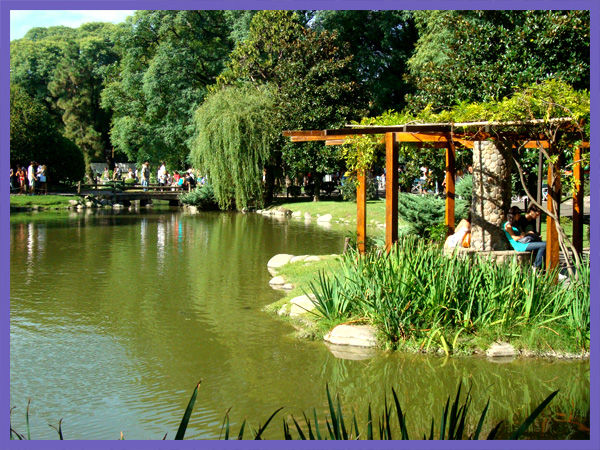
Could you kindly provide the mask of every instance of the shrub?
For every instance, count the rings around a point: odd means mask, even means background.
[[[179,197],[180,202],[185,205],[195,206],[204,209],[217,209],[218,207],[213,188],[209,183],[208,183],[196,188],[188,193],[182,193]]]
[[[465,201],[469,205],[471,204],[472,200],[473,179],[472,175],[468,174],[461,178],[456,185],[455,192],[456,196]]]
[[[356,202],[357,190],[357,181],[355,177],[348,177],[343,180],[337,187],[342,195],[343,200]],[[374,200],[378,199],[377,184],[376,180],[372,178],[367,178],[367,200]]]
[[[445,212],[445,199],[431,195],[427,195],[421,196],[402,192],[399,196],[399,213],[400,217],[409,223],[413,233],[423,237],[429,236],[431,230],[443,224]],[[468,203],[463,200],[457,199],[455,203],[455,215],[457,220],[467,217],[468,212]]]

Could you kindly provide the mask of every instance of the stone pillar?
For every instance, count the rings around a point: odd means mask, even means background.
[[[511,247],[502,229],[506,214],[511,204],[511,167],[512,163],[511,154],[512,143],[489,141],[475,141],[473,149],[473,188],[471,210],[472,224],[471,247],[476,250],[484,251],[495,250],[509,250]]]

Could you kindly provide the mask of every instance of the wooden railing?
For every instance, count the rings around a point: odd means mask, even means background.
[[[89,190],[109,191],[113,194],[120,192],[132,191],[149,192],[179,193],[190,192],[193,188],[188,184],[184,186],[159,185],[158,183],[151,183],[147,186],[144,186],[139,183],[126,183],[122,180],[118,181],[111,181],[99,183],[87,184],[78,182],[77,187],[77,193],[81,194],[82,190],[91,189]]]

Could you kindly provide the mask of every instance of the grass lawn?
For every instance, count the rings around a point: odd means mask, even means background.
[[[77,196],[55,195],[37,195],[33,196],[27,195],[10,195],[10,207],[30,207],[36,205],[44,207],[54,207],[69,206],[69,201],[78,198]]]
[[[331,214],[334,220],[341,219],[356,223],[357,211],[356,203],[348,201],[332,200],[326,200],[318,202],[306,201],[287,202],[274,205],[271,208],[283,207],[294,212],[299,211],[303,214],[307,212],[313,216],[320,215]],[[374,221],[381,223],[385,223],[385,199],[379,199],[373,200],[367,202],[367,223]],[[400,218],[400,226],[403,222]]]
[[[270,208],[275,208],[282,207],[294,211],[309,212],[314,218],[318,214],[320,215],[331,214],[334,220],[341,219],[348,220],[352,223],[356,223],[356,203],[347,201],[331,200],[316,202],[309,200],[303,201],[287,202],[274,205]],[[367,223],[376,222],[385,223],[385,199],[380,199],[367,202]],[[562,217],[561,222],[568,237],[572,237],[572,220],[568,217]],[[583,247],[590,247],[589,225],[584,224],[584,230]],[[545,240],[546,230],[546,221],[542,219],[541,230],[542,239]],[[399,228],[406,224],[400,217],[399,222]]]

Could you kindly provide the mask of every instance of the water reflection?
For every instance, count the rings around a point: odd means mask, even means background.
[[[226,409],[232,406],[231,420],[238,425],[246,415],[254,428],[280,406],[298,418],[315,406],[320,417],[327,408],[325,381],[347,409],[355,409],[362,424],[369,401],[379,415],[384,393],[394,386],[410,419],[413,434],[429,427],[432,415],[439,416],[440,409],[460,381],[472,390],[474,411],[481,410],[490,397],[489,423],[520,421],[552,390],[562,389],[545,414],[543,427],[535,432],[564,437],[585,422],[589,409],[589,362],[517,360],[499,365],[477,358],[430,358],[373,351],[353,355],[349,349],[333,349],[319,342],[299,342],[289,336],[294,328],[263,313],[262,307],[277,300],[281,295],[270,288],[266,263],[275,253],[308,254],[340,253],[346,232],[327,231],[301,222],[229,213],[208,213],[192,216],[164,210],[102,211],[92,214],[64,215],[42,220],[11,219],[11,406],[20,408],[13,414],[13,423],[22,430],[26,398],[33,398],[32,434],[37,438],[56,439],[48,424],[63,418],[70,439],[117,439],[121,429],[127,439],[161,439],[166,431],[175,432],[195,383],[202,377],[201,399],[187,433],[190,438],[217,438]],[[273,426],[268,437],[281,438],[281,426]]]

